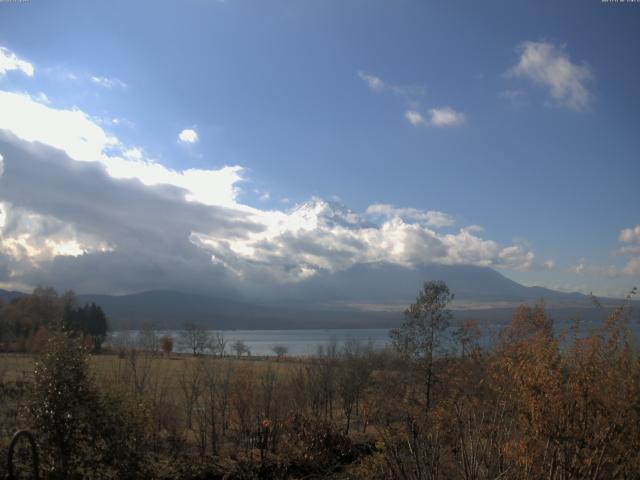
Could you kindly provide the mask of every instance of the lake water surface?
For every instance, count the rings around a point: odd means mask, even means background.
[[[242,340],[250,349],[252,355],[263,356],[274,356],[273,347],[277,345],[285,345],[290,356],[307,356],[316,354],[320,347],[325,348],[334,342],[340,350],[347,341],[354,340],[365,346],[371,345],[375,349],[383,349],[390,344],[389,329],[380,328],[370,329],[300,329],[278,330],[226,330],[220,331],[224,336],[227,342],[226,354],[232,354],[231,345],[238,340]],[[490,347],[495,341],[496,337],[503,324],[481,324],[482,336],[479,343],[485,347]],[[188,349],[181,345],[181,330],[166,330],[155,332],[158,337],[166,335],[171,336],[174,340],[174,352],[188,353]],[[583,335],[599,325],[592,322],[583,322],[579,330]],[[558,333],[571,327],[570,322],[556,322],[555,328]],[[630,322],[629,326],[638,339],[640,337],[640,329],[637,322]],[[456,349],[452,342],[448,342],[450,350],[455,351]],[[140,333],[134,331],[129,333],[134,337]],[[116,336],[120,333],[114,332]]]

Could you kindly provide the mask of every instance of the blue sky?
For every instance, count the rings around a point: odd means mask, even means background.
[[[24,95],[54,111],[77,110],[118,142],[113,148],[132,161],[153,162],[173,171],[219,171],[228,165],[241,167],[220,189],[233,191],[229,200],[211,202],[251,214],[258,225],[286,224],[301,205],[322,216],[339,204],[391,234],[373,239],[366,231],[349,238],[372,247],[371,255],[336,261],[311,255],[309,250],[289,254],[301,279],[319,269],[337,270],[362,261],[390,260],[410,266],[421,260],[488,265],[525,284],[620,295],[640,281],[640,238],[639,147],[640,4],[592,1],[540,2],[434,2],[395,0],[286,1],[76,2],[32,2],[0,4],[0,42],[6,57],[28,62],[34,69],[33,76],[16,67],[0,75],[0,91]],[[268,267],[288,256],[281,234],[301,240],[298,230],[283,228],[251,241],[276,244],[279,256],[256,253],[255,245],[245,240],[225,248],[235,241],[200,227],[201,243],[229,272],[248,278],[246,262]],[[18,253],[16,239],[31,227],[9,228],[5,219],[8,271],[4,286],[29,286],[64,249],[44,253],[43,239]],[[59,242],[75,242],[74,258],[124,248],[71,216],[46,212],[61,224]],[[401,230],[405,252],[419,240],[405,236],[414,224],[435,233],[426,237],[444,241],[448,254],[421,250],[389,259],[377,251],[375,241],[389,246]],[[4,209],[17,215],[44,215],[35,204],[6,196]],[[339,239],[344,232],[318,227],[317,217],[304,232]],[[197,136],[191,143],[178,140],[179,133],[191,129]],[[450,221],[429,221],[426,212],[445,213]],[[492,252],[464,256],[465,244]],[[9,117],[0,127],[16,134]],[[321,246],[330,252],[346,251],[328,243]],[[308,200],[336,202],[320,208]],[[23,132],[21,140],[43,139]],[[470,240],[459,233],[471,226]],[[512,253],[518,260],[503,260]]]

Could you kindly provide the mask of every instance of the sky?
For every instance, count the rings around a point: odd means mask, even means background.
[[[0,287],[25,290],[41,283],[93,293],[123,293],[160,288],[258,291],[263,284],[286,286],[369,262],[386,262],[412,269],[424,263],[488,266],[523,284],[620,297],[640,282],[640,134],[640,55],[640,3],[588,1],[440,2],[401,0],[186,0],[178,2],[97,2],[33,0],[0,3]]]

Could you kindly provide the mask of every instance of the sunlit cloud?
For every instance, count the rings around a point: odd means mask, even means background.
[[[619,241],[627,243],[640,243],[640,223],[634,227],[624,229],[620,232],[619,237]]]
[[[0,77],[11,71],[18,71],[32,78],[35,70],[33,65],[29,62],[20,58],[14,53],[4,47],[0,47]]]
[[[379,216],[388,218],[399,217],[407,221],[412,221],[422,223],[435,227],[447,227],[453,225],[455,222],[452,216],[443,212],[430,210],[431,211],[425,211],[413,208],[397,208],[387,204],[372,204],[367,208],[366,213],[373,216]]]
[[[43,104],[26,94],[0,91],[0,127],[27,141],[37,141],[65,151],[74,160],[100,162],[105,166],[110,175],[116,178],[137,179],[147,185],[169,184],[186,190],[186,199],[212,205],[233,206],[239,191],[235,184],[241,180],[242,167],[230,166],[218,170],[188,169],[181,171],[174,170],[145,157],[143,151],[136,147],[125,148],[115,136],[109,133],[96,121],[79,109],[58,109]]]
[[[184,129],[179,133],[178,138],[179,142],[187,144],[192,144],[198,142],[199,138],[198,134],[195,130],[191,129]]]
[[[108,131],[108,127],[79,109],[61,109],[42,103],[27,94],[0,91],[0,130],[6,131],[0,145],[3,154],[0,197],[3,202],[0,253],[12,259],[9,268],[15,285],[55,278],[105,291],[174,287],[187,284],[235,287],[250,284],[302,282],[324,272],[338,272],[362,263],[381,262],[411,268],[429,263],[449,265],[472,265],[521,270],[530,269],[536,256],[525,245],[507,245],[485,238],[480,227],[472,225],[444,235],[437,230],[454,225],[453,216],[440,211],[397,207],[386,204],[372,204],[361,215],[338,202],[315,198],[286,210],[251,208],[239,200],[245,170],[239,165],[210,169],[172,169],[152,159],[141,146],[127,144]],[[89,266],[111,272],[100,280],[87,278]],[[264,189],[256,193],[263,202],[272,196]],[[185,139],[197,140],[197,132],[187,129]],[[128,271],[126,284],[115,280]]]

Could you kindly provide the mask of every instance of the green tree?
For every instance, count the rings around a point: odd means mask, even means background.
[[[56,479],[79,478],[144,478],[145,452],[145,407],[138,402],[129,404],[124,396],[119,396],[115,392],[101,393],[90,376],[86,350],[81,338],[64,330],[56,330],[52,335],[34,370],[34,390],[31,396],[30,410],[36,430],[43,446],[44,467],[48,470],[48,478]]]
[[[69,473],[77,470],[80,462],[79,454],[81,444],[88,442],[87,416],[91,411],[90,405],[96,404],[95,393],[89,380],[86,352],[79,339],[71,336],[67,331],[54,333],[41,357],[37,362],[34,370],[35,380],[31,408],[36,428],[44,442],[53,478],[66,478]]]
[[[83,307],[77,307],[74,301],[65,301],[63,309],[62,320],[63,325],[68,331],[80,336],[88,336],[91,338],[94,352],[99,353],[108,331],[108,323],[107,318],[102,308],[94,303],[84,305]]]

